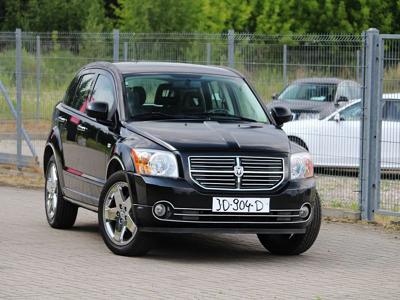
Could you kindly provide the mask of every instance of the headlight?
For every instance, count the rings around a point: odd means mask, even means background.
[[[290,160],[290,165],[291,179],[299,179],[312,177],[314,175],[313,164],[311,157],[311,155],[307,152],[304,152],[300,153],[292,154]]]
[[[173,153],[166,151],[146,149],[132,149],[131,153],[134,163],[137,174],[159,176],[178,178],[178,169],[176,157]]]

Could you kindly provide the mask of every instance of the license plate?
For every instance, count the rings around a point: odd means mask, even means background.
[[[218,197],[213,197],[212,212],[222,212],[233,213],[237,212],[244,213],[268,213],[270,209],[270,198],[240,198]]]

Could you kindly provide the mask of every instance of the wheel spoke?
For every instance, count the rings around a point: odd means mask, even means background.
[[[124,202],[124,204],[126,208],[126,212],[129,213],[130,209],[131,211],[132,205],[131,200],[129,196]]]
[[[57,180],[57,174],[55,165],[52,166],[51,174],[51,178],[54,184]]]
[[[117,226],[115,230],[114,239],[115,240],[118,242],[121,242],[123,240],[123,236],[125,232],[126,228],[126,226],[121,227],[123,228]]]
[[[52,210],[55,211],[57,207],[57,202],[58,198],[57,200],[58,197],[56,193],[54,193],[52,199]]]
[[[117,216],[117,208],[115,207],[113,208],[106,208],[105,211],[105,216],[106,220],[114,220],[112,221],[116,220]]]
[[[127,222],[126,226],[131,233],[133,234],[136,230],[136,226],[131,217],[128,214],[127,218],[126,222],[127,220]]]
[[[117,190],[114,194],[114,199],[117,207],[121,207],[119,206],[122,205],[124,201],[124,197],[125,198],[123,194],[122,187],[118,186],[117,185]]]

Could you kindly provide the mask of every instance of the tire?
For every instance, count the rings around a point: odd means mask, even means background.
[[[100,231],[103,239],[108,248],[115,254],[125,256],[140,256],[146,254],[150,249],[152,244],[149,235],[138,230],[133,215],[133,203],[130,198],[128,185],[124,171],[118,171],[111,176],[107,181],[101,193],[99,204],[98,217]]]
[[[65,200],[62,194],[61,187],[58,177],[57,167],[54,156],[51,156],[48,162],[46,171],[45,186],[45,209],[47,220],[50,226],[54,228],[61,229],[66,229],[70,228],[74,225],[76,218],[78,210],[77,206]]]
[[[258,238],[261,243],[270,253],[280,255],[298,255],[308,250],[312,246],[316,239],[318,235],[320,229],[321,221],[321,208],[320,199],[317,193],[315,196],[315,204],[312,211],[313,211],[312,221],[306,229],[306,234],[282,235],[278,235],[258,234]]]

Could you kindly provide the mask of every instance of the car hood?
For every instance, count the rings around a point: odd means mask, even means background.
[[[333,102],[324,102],[301,100],[276,100],[278,101],[274,101],[270,104],[273,106],[284,105],[288,107],[295,113],[312,113],[319,114],[319,118],[323,118],[325,117],[335,109]]]
[[[141,122],[132,122],[125,125],[129,130],[142,135],[160,144],[166,145],[179,151],[190,152],[222,151],[229,152],[251,151],[256,152],[270,152],[289,153],[289,142],[285,133],[281,130],[272,125],[260,123],[229,123],[213,121],[188,122],[168,121],[143,121]]]

